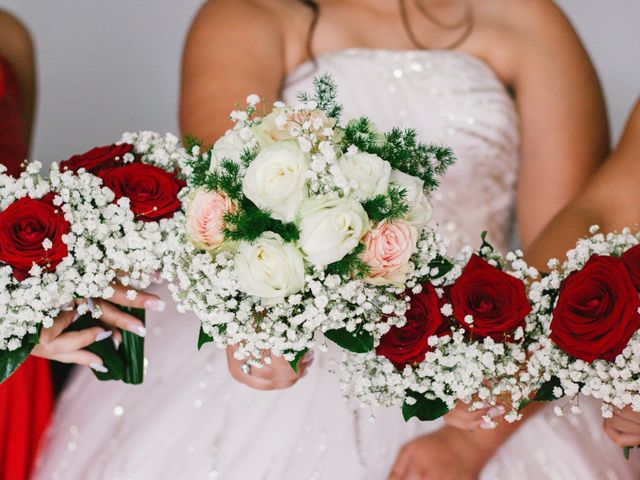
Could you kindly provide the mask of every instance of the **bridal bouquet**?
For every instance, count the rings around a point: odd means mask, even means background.
[[[374,341],[404,319],[407,306],[403,293],[417,285],[415,281],[438,264],[440,250],[433,232],[425,226],[432,213],[427,195],[437,186],[437,179],[454,160],[450,149],[417,142],[415,131],[395,129],[382,135],[366,117],[339,124],[340,106],[336,101],[336,88],[328,76],[315,79],[315,96],[301,95],[296,106],[277,102],[269,115],[258,116],[259,98],[253,94],[247,98],[248,109],[231,113],[235,124],[209,151],[194,145],[188,172],[189,191],[186,201],[186,229],[176,261],[178,266],[173,291],[180,308],[192,310],[203,321],[199,344],[212,341],[221,346],[238,345],[238,355],[257,365],[270,359],[265,352],[283,356],[296,368],[298,360],[324,336],[351,352],[366,352],[374,348]]]
[[[118,280],[125,285],[132,284],[139,288],[146,288],[153,277],[170,277],[174,267],[170,262],[174,258],[171,252],[176,245],[178,231],[184,223],[179,193],[186,184],[180,176],[186,164],[187,155],[176,137],[170,134],[162,136],[154,132],[125,133],[118,143],[93,149],[83,154],[73,156],[60,164],[61,171],[88,172],[101,180],[103,186],[113,192],[114,201],[130,211],[133,219],[123,228],[122,239],[126,253],[118,267],[119,273]],[[127,383],[140,384],[143,379],[143,337],[127,331],[122,331],[123,340],[119,351],[125,362],[125,372],[123,380]],[[144,322],[145,313],[143,309],[119,307]]]
[[[116,279],[118,268],[129,263],[122,235],[133,220],[130,210],[115,202],[111,191],[102,187],[99,179],[84,172],[74,176],[71,172],[61,173],[55,166],[47,180],[40,175],[41,163],[35,162],[28,165],[26,171],[17,179],[5,174],[5,168],[0,166],[0,381],[7,379],[25,359],[38,341],[40,328],[50,327],[58,313],[77,298],[110,298],[113,294],[111,283]],[[122,364],[109,364],[112,375],[122,375]],[[87,311],[87,303],[78,306],[79,314]],[[95,352],[104,351],[105,345],[95,344]]]
[[[439,268],[423,270],[413,283],[415,287],[406,292],[409,307],[404,320],[394,326],[385,334],[375,338],[375,350],[363,355],[347,355],[343,361],[342,376],[343,392],[367,406],[402,406],[404,419],[434,420],[445,414],[460,400],[469,404],[472,410],[488,406],[503,407],[507,422],[520,418],[519,409],[534,391],[526,367],[528,347],[540,331],[524,286],[537,276],[537,271],[522,261],[521,252],[510,253],[503,259],[483,237],[483,244],[477,254],[470,255],[470,249],[466,249],[455,259],[441,258]]]
[[[640,411],[640,268],[640,234],[626,229],[620,233],[600,234],[594,226],[591,236],[578,242],[575,248],[568,253],[566,262],[561,266],[556,260],[550,262],[551,273],[532,286],[536,297],[534,311],[544,328],[529,363],[529,374],[543,384],[536,400],[555,400],[563,397],[576,398],[580,393],[602,400],[603,417],[610,417],[613,409],[631,406],[634,411]],[[570,407],[575,414],[580,412],[577,402]],[[564,409],[556,405],[555,410],[558,415],[563,415]]]

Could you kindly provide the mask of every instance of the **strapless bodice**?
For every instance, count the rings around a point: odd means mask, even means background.
[[[464,244],[478,246],[481,231],[488,229],[490,238],[497,247],[504,251],[510,248],[516,176],[518,166],[520,138],[517,113],[513,100],[490,66],[478,58],[457,51],[397,51],[370,49],[349,49],[319,56],[316,61],[303,64],[289,75],[283,93],[284,101],[293,101],[300,90],[311,91],[314,74],[330,72],[339,87],[339,99],[344,106],[343,119],[366,115],[383,131],[396,126],[415,128],[422,141],[451,145],[457,157],[457,162],[447,173],[433,199],[436,221],[445,235],[451,239],[453,250]]]

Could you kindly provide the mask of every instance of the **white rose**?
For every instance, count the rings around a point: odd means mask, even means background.
[[[305,271],[303,259],[301,254],[294,244],[284,242],[278,234],[271,232],[264,232],[255,242],[241,242],[235,260],[235,271],[240,290],[249,295],[260,297],[265,304],[273,305],[282,302],[285,297],[301,291],[304,286]]]
[[[432,218],[433,212],[432,206],[424,192],[424,182],[419,178],[394,169],[391,173],[390,180],[391,185],[399,187],[405,190],[406,194],[406,199],[411,209],[405,219],[411,224],[416,227],[424,226]]]
[[[229,159],[239,164],[241,154],[246,144],[237,130],[231,129],[225,133],[225,135],[216,141],[211,152],[211,161],[209,171],[213,171],[224,158]]]
[[[308,261],[317,266],[325,266],[340,260],[354,249],[369,229],[369,220],[365,211],[359,202],[350,198],[333,198],[319,197],[307,201],[301,206],[299,223],[300,233],[299,245]]]
[[[266,116],[256,125],[252,127],[253,133],[261,146],[266,147],[278,142],[291,139],[291,135],[286,127],[288,122],[285,108],[276,108],[271,113]]]
[[[391,170],[390,164],[376,155],[364,152],[357,152],[351,153],[347,152],[338,160],[338,166],[352,187],[354,196],[360,200],[364,200],[387,192]]]
[[[306,176],[309,169],[309,159],[294,142],[280,142],[262,150],[248,167],[243,182],[243,192],[245,196],[260,208],[270,211],[273,218],[287,222],[293,221],[306,193]]]

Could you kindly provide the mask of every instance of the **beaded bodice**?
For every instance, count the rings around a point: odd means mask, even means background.
[[[509,249],[512,236],[512,218],[520,139],[517,114],[513,100],[494,72],[485,62],[470,55],[453,51],[399,51],[371,49],[349,49],[318,56],[315,64],[306,62],[289,75],[283,94],[285,101],[294,101],[298,90],[310,91],[314,73],[331,73],[339,88],[339,100],[344,106],[343,119],[366,115],[382,130],[388,130],[394,126],[411,127],[417,131],[422,141],[450,145],[457,157],[457,162],[445,175],[438,190],[432,197],[435,211],[434,219],[440,226],[441,232],[451,240],[453,250],[467,243],[478,247],[481,231],[488,230],[491,241],[504,252]]]

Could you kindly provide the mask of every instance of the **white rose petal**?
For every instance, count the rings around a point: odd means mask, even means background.
[[[317,266],[324,266],[340,260],[354,249],[369,229],[369,221],[366,213],[358,201],[348,198],[333,198],[317,197],[304,203],[300,211],[300,234],[299,245],[309,262]]]
[[[431,220],[433,213],[432,207],[424,191],[424,185],[422,180],[417,177],[409,175],[403,172],[394,169],[391,173],[390,178],[390,184],[405,189],[406,195],[406,199],[409,204],[411,209],[406,218],[408,222],[417,227],[421,227]]]
[[[292,243],[285,243],[280,236],[272,232],[264,232],[254,243],[242,242],[239,246],[235,266],[235,270],[240,290],[249,295],[260,297],[265,304],[276,304],[282,302],[286,296],[299,292],[304,286],[304,266],[303,259],[298,249]]]
[[[338,160],[338,165],[343,174],[352,185],[354,185],[353,192],[354,196],[361,200],[367,199],[387,192],[391,171],[391,167],[389,163],[376,155],[364,152],[347,152]]]
[[[270,211],[273,218],[287,222],[293,221],[306,193],[306,177],[310,164],[308,156],[304,154],[294,142],[279,142],[262,150],[247,169],[243,182],[243,194],[260,208]]]
[[[246,143],[242,138],[238,130],[229,130],[215,143],[211,152],[211,161],[209,171],[211,171],[215,169],[223,159],[228,159],[238,163],[240,162],[240,158],[242,151],[246,144]]]

